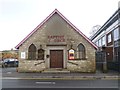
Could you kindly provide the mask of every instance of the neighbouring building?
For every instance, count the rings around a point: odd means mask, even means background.
[[[105,52],[106,55],[103,55],[104,58],[105,56],[106,61],[108,70],[119,70],[120,56],[120,7],[105,23],[91,38],[92,42],[94,42],[101,50],[99,51]],[[100,58],[99,59],[99,55],[97,60],[99,60],[95,63],[104,62],[102,63],[106,62],[103,60],[102,61],[102,57]]]
[[[19,63],[18,72],[43,72],[48,69],[54,68],[58,69],[56,68],[66,69],[72,72],[95,72],[96,70],[95,53],[97,48],[98,47],[94,44],[78,29],[67,19],[56,9],[41,23],[29,34],[16,46],[16,49],[19,49]]]

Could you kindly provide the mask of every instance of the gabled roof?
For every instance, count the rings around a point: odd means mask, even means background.
[[[88,38],[77,28],[64,16],[56,9],[42,22],[30,33],[14,48],[18,49],[31,35],[32,35],[45,23],[56,13],[64,20],[73,28],[74,28],[74,30],[80,34],[84,39],[85,37],[85,41],[86,39],[95,49],[99,48]]]

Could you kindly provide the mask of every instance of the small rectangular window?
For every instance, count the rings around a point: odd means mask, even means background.
[[[99,46],[103,45],[102,44],[101,39],[99,39],[98,43],[99,41]]]
[[[105,45],[105,36],[103,36],[102,39],[102,46]]]
[[[119,29],[118,28],[114,30],[114,41],[118,40],[119,38]]]
[[[108,36],[108,42],[109,44],[112,40],[112,37],[110,33]]]

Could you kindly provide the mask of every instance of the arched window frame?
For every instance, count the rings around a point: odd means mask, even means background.
[[[78,59],[85,60],[86,58],[86,50],[85,46],[81,43],[80,43],[77,48],[77,53],[78,51],[77,55],[78,53],[77,57]]]
[[[33,44],[31,44],[28,49],[28,59],[31,60],[35,60],[36,58],[36,50],[37,50],[35,45]]]

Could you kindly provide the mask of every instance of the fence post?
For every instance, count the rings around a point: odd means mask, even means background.
[[[103,58],[104,58],[103,61],[103,72],[106,73],[108,72],[107,65],[106,52],[104,50],[103,55],[104,53]]]

